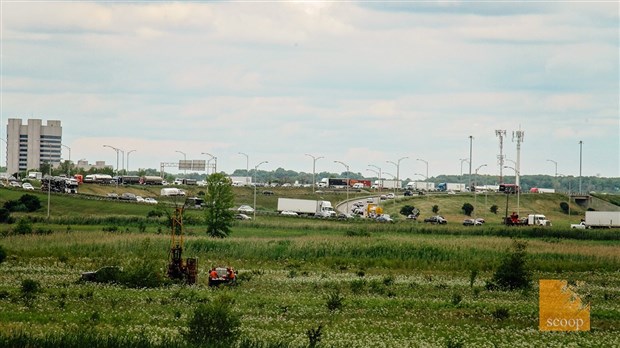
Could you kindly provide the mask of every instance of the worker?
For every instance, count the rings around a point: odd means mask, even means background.
[[[210,277],[212,280],[216,280],[220,277],[219,276],[217,272],[215,267],[213,267],[210,273]]]
[[[227,277],[230,282],[235,282],[236,276],[234,270],[230,267],[228,267],[227,270]]]

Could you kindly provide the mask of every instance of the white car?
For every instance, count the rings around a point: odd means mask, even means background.
[[[139,196],[135,196],[135,200],[138,202],[144,202],[145,200],[143,197]]]
[[[28,190],[34,190],[34,186],[33,188],[32,184],[28,183],[23,183],[22,186],[23,189]]]
[[[285,211],[287,210],[280,212],[280,215],[293,216],[298,216],[298,214],[296,212],[292,211]]]
[[[143,201],[145,203],[152,204],[156,204],[159,202],[153,198],[147,197],[148,198],[144,198]]]
[[[237,210],[242,213],[253,213],[254,211],[254,210],[251,206],[247,205],[241,205]]]

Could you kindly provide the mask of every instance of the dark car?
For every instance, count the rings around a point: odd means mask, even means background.
[[[404,196],[413,196],[413,192],[409,190],[408,190],[404,192]]]
[[[438,215],[437,216],[433,216],[428,218],[425,218],[424,221],[425,223],[438,224],[447,224],[447,220],[443,217]]]

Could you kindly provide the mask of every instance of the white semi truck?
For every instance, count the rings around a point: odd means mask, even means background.
[[[287,211],[292,211],[304,215],[327,217],[334,217],[336,213],[329,201],[312,200],[299,199],[283,198],[278,198],[277,208],[278,212]]]
[[[586,211],[585,220],[578,224],[571,224],[571,228],[577,228],[581,229],[590,228],[620,228],[620,211]]]
[[[382,179],[380,180],[375,180],[373,185],[372,188],[395,189],[401,189],[402,187],[402,181],[400,180],[386,179]]]

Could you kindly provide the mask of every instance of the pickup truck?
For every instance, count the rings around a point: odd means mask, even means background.
[[[585,223],[585,221],[582,221],[578,224],[572,224],[570,225],[571,229],[586,229],[587,227]]]

